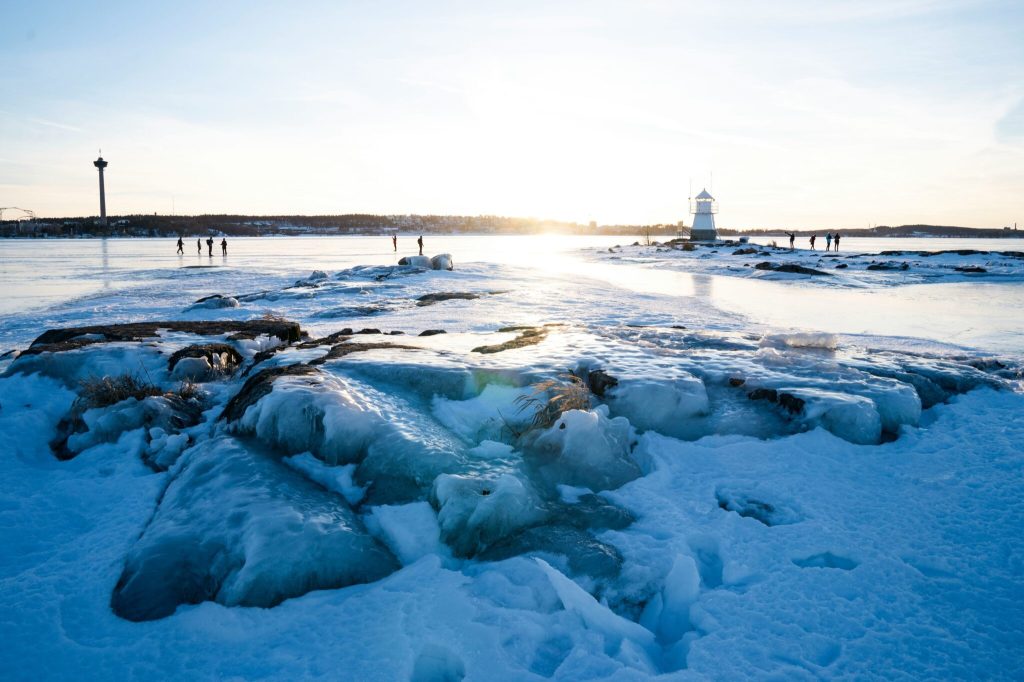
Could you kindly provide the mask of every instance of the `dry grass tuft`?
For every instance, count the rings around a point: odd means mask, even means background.
[[[590,392],[585,382],[573,374],[567,373],[555,378],[533,384],[533,392],[529,395],[520,396],[515,402],[519,405],[519,411],[534,410],[531,429],[543,429],[551,427],[564,412],[575,409],[582,410],[591,409]]]
[[[83,411],[87,409],[107,407],[131,398],[141,401],[149,397],[165,395],[178,397],[186,401],[202,398],[203,393],[197,384],[190,381],[183,381],[175,392],[165,392],[154,384],[130,373],[126,373],[118,376],[89,377],[80,381],[80,390],[76,405]]]

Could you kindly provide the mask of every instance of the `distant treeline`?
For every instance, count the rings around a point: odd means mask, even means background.
[[[0,221],[0,237],[163,237],[220,235],[235,236],[297,235],[309,234],[330,235],[365,234],[369,235],[402,234],[448,234],[471,233],[496,234],[536,234],[549,232],[589,235],[687,236],[690,231],[675,224],[634,225],[598,225],[541,219],[491,216],[399,215],[345,214],[310,216],[299,215],[277,216],[214,215],[181,216],[153,215],[111,216],[103,226],[96,217],[61,218]],[[1017,237],[1020,233],[1014,230],[925,225],[903,225],[840,230],[845,237]],[[782,236],[787,232],[780,229],[719,229],[720,236]],[[816,230],[796,230],[798,236],[825,235],[827,228]]]
[[[763,229],[742,230],[724,229],[718,230],[721,236],[784,236],[790,232],[800,236],[823,235],[829,232],[840,232],[843,236],[854,237],[885,237],[894,238],[939,237],[989,238],[1018,237],[1022,234],[1015,229],[1003,228],[976,228],[957,226],[941,226],[918,224],[914,225],[886,226],[876,226],[871,228],[849,229],[822,228],[815,230],[797,230]]]
[[[533,234],[549,232],[576,234],[640,234],[663,235],[676,234],[679,228],[674,225],[621,225],[601,226],[543,219],[489,216],[397,215],[347,214],[343,215],[299,216],[198,215],[194,216],[140,215],[110,216],[104,226],[96,217],[0,221],[0,237],[102,237],[117,236],[170,237],[200,235],[256,236],[272,235],[323,234],[329,235],[413,233],[434,234],[479,233],[508,234]]]

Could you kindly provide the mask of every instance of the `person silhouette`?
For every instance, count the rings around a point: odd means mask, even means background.
[[[177,252],[178,254],[182,254],[184,253],[183,248],[184,244],[183,240],[180,236],[177,242]]]
[[[830,251],[833,238],[831,233],[830,232],[826,234],[826,251]]]
[[[393,244],[393,248],[394,252],[397,252],[397,234],[394,234],[392,238]]]
[[[417,241],[419,249],[419,255],[422,256],[423,254],[423,239],[422,235],[420,235]]]
[[[227,245],[226,238],[222,238],[221,245],[222,251],[222,255],[225,256],[227,255]]]
[[[208,254],[211,258],[212,256],[212,250],[214,242],[213,238],[212,237],[208,237],[207,242],[208,250]]]
[[[815,251],[815,245],[816,237],[817,236],[812,234],[809,239],[811,249]]]
[[[199,255],[201,255],[202,247],[201,242],[201,238],[197,238],[197,251]]]
[[[834,237],[835,250],[837,253],[839,249],[840,239],[841,238],[840,233],[837,232]]]
[[[785,233],[789,235],[790,251],[794,250],[795,237],[795,233]]]

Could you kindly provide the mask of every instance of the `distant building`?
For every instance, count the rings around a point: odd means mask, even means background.
[[[714,216],[718,211],[717,203],[707,190],[703,189],[690,203],[690,212],[694,215],[693,226],[691,230],[691,240],[704,241],[714,240],[718,239],[715,223]]]

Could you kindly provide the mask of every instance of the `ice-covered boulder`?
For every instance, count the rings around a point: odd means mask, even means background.
[[[234,297],[216,294],[196,300],[191,306],[186,308],[186,311],[205,309],[213,309],[236,308],[240,305],[238,300]]]
[[[168,368],[172,379],[177,380],[206,381],[233,373],[242,362],[243,358],[240,352],[234,347],[225,343],[210,343],[189,345],[173,353],[168,361]]]
[[[344,464],[361,460],[383,421],[382,415],[359,392],[358,388],[346,379],[322,372],[308,372],[299,376],[280,376],[274,381],[271,390],[248,407],[235,425],[239,431],[252,434],[278,451],[288,455],[310,452],[329,464]]]
[[[605,399],[613,415],[626,417],[634,427],[644,430],[653,430],[668,435],[676,435],[684,430],[686,420],[709,414],[709,399],[704,383],[697,377],[687,374],[670,380],[636,379],[621,379],[617,385],[607,389]]]
[[[431,492],[431,502],[437,510],[442,537],[458,556],[472,557],[491,545],[530,525],[540,523],[546,516],[540,499],[529,483],[511,474],[506,474],[494,479],[453,475],[438,475]]]
[[[401,266],[418,267],[416,268],[432,269],[433,267],[430,257],[425,256],[406,256],[399,259],[398,264]]]
[[[881,441],[882,421],[874,402],[869,397],[810,388],[790,388],[779,392],[803,402],[800,417],[805,424],[810,427],[820,425],[839,437],[856,444],[875,444]]]
[[[609,418],[608,406],[599,406],[592,411],[570,410],[562,414],[552,426],[532,439],[527,446],[530,461],[540,474],[552,487],[559,484],[587,487],[594,491],[616,488],[642,475],[640,467],[631,455],[635,440],[635,433],[628,420],[622,417]]]
[[[433,256],[430,260],[432,269],[437,270],[443,270],[452,271],[454,268],[451,254],[446,253]]]
[[[269,455],[248,449],[228,436],[205,441],[190,451],[144,532],[129,552],[112,597],[112,609],[121,617],[138,622],[169,616],[179,605],[211,600],[227,605],[270,607],[311,590],[336,588],[380,579],[399,567],[391,553],[370,536],[340,496],[330,493]]]

